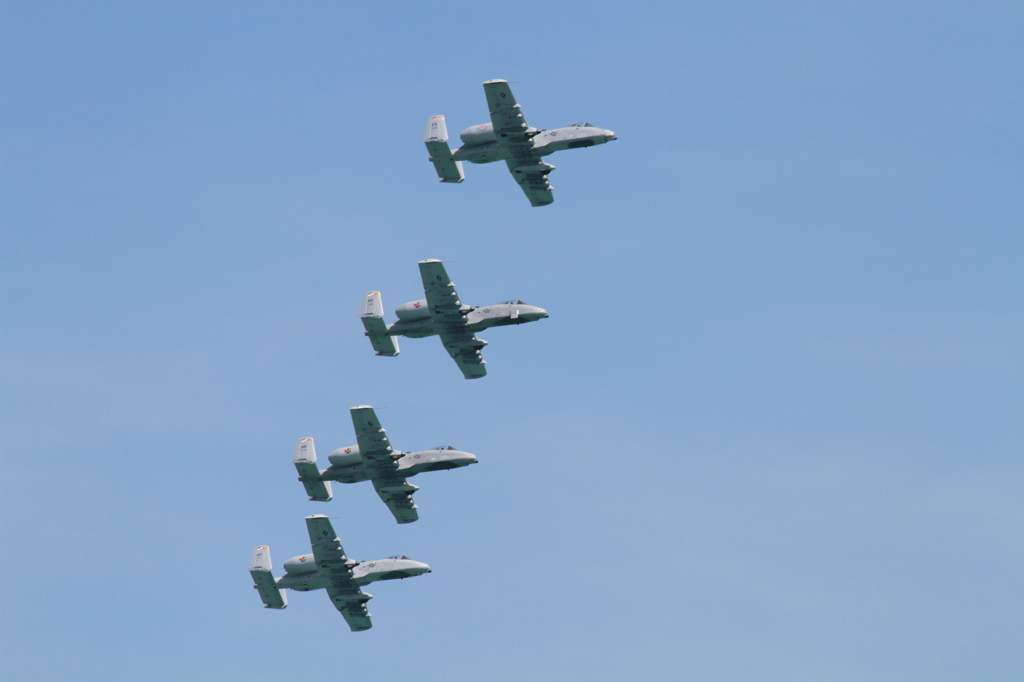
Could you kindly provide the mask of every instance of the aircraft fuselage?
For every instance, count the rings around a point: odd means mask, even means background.
[[[495,305],[473,308],[466,313],[466,331],[474,334],[492,327],[520,324],[548,317],[547,312],[541,308],[520,303],[501,303]],[[422,338],[437,335],[439,331],[430,317],[424,316],[419,319],[401,320],[389,326],[387,333],[391,336],[404,336],[408,338]],[[425,300],[423,308],[426,314]]]
[[[501,144],[498,139],[481,144],[466,144],[452,152],[452,161],[465,161],[478,164],[489,163],[502,160],[521,159],[525,153],[526,157],[540,158],[562,150],[587,147],[605,143],[617,139],[613,131],[586,125],[575,125],[562,128],[538,131],[530,140],[532,147],[528,150],[514,146]]]
[[[377,581],[408,578],[432,572],[428,564],[405,558],[388,558],[359,563],[352,568],[352,581],[360,587]],[[332,577],[320,574],[316,568],[313,553],[291,558],[284,563],[286,574],[275,580],[278,588],[300,591],[310,591],[331,586]]]
[[[469,465],[478,461],[475,455],[454,449],[434,449],[422,451],[399,453],[401,457],[397,459],[398,470],[388,469],[385,473],[407,478],[423,472],[457,468]],[[321,472],[321,479],[327,481],[337,481],[343,483],[355,483],[370,480],[379,474],[370,469],[362,462],[358,461],[351,464],[334,465]],[[359,458],[357,454],[353,459]]]

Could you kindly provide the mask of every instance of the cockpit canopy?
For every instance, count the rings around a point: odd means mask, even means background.
[[[386,558],[391,559],[410,560],[408,556],[402,555],[394,555],[396,556],[391,556]]]
[[[507,300],[509,301],[504,301],[500,304],[521,305],[526,305],[524,301],[520,300]]]
[[[570,128],[571,127],[596,127],[594,126],[588,122],[583,122],[581,123],[577,123],[571,124]]]
[[[431,449],[435,450],[455,450],[455,448],[451,446],[437,446]]]

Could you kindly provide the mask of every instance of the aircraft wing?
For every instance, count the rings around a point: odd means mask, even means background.
[[[434,259],[428,259],[418,263],[429,311],[434,322],[465,324],[465,317],[461,310],[463,306],[442,262]]]
[[[507,81],[503,80],[492,80],[484,83],[483,85],[493,128],[498,140],[499,144],[513,146],[522,145],[532,149],[532,143],[526,133],[529,129],[521,112],[521,108],[511,91]]]
[[[398,523],[409,523],[418,520],[416,506],[412,500],[412,493],[419,488],[409,483],[401,476],[397,474],[398,465],[396,457],[401,455],[394,451],[372,407],[360,406],[350,410],[361,456],[368,469],[373,473],[372,481],[378,494],[391,511]]]
[[[506,160],[510,172],[519,184],[524,193],[534,207],[550,204],[554,201],[552,187],[548,181],[547,175],[553,170],[554,166],[544,163],[538,159],[530,157],[526,158],[511,158]]]
[[[332,586],[326,588],[327,593],[335,607],[345,619],[352,631],[369,630],[372,626],[371,618],[365,603],[373,596],[355,588],[355,592]]]
[[[306,517],[307,528],[316,565],[319,573],[330,580],[327,592],[336,608],[342,613],[352,630],[365,630],[372,626],[365,604],[372,596],[362,592],[353,579],[352,568],[358,563],[347,557],[328,517],[321,515]]]
[[[401,476],[394,475],[390,476],[373,478],[372,482],[378,494],[388,507],[399,524],[411,523],[418,520],[417,507],[413,500],[412,493],[419,489],[418,486],[411,484]]]
[[[554,202],[552,188],[548,182],[547,175],[555,167],[542,162],[533,149],[532,137],[537,131],[529,128],[507,82],[503,80],[492,80],[484,83],[484,87],[493,127],[499,144],[511,151],[507,163],[510,171],[533,206],[543,206]]]
[[[441,330],[439,336],[446,349],[459,367],[466,379],[480,378],[486,375],[485,360],[484,362],[480,349],[488,343],[465,331],[447,331]]]
[[[394,452],[373,408],[369,406],[358,406],[350,409],[351,416],[353,423],[361,456],[365,464],[371,469],[383,467],[389,469],[398,468],[393,456]]]
[[[340,580],[352,581],[352,567],[358,563],[348,559],[328,517],[323,515],[313,515],[306,518],[307,529],[309,536],[316,566],[320,573],[333,579],[336,577]]]
[[[418,262],[429,311],[436,330],[450,356],[454,359],[467,379],[483,377],[487,374],[480,350],[487,342],[477,338],[468,330],[465,314],[470,309],[463,305],[441,261],[437,260],[426,260]]]

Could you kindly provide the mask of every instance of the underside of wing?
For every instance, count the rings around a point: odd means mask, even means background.
[[[554,201],[552,187],[548,181],[547,175],[553,170],[554,166],[544,163],[539,160],[527,159],[529,160],[508,159],[507,163],[510,172],[534,207],[550,204]]]
[[[336,609],[342,614],[352,631],[360,631],[370,629],[372,625],[371,618],[365,603],[373,596],[363,592],[356,586],[350,589],[343,587],[328,587],[327,592]]]
[[[381,499],[388,507],[399,524],[411,523],[418,520],[417,506],[414,502],[412,495],[419,488],[401,477],[393,476],[394,477],[376,478],[372,479],[372,483]]]
[[[464,327],[460,328],[455,327],[443,330],[439,333],[439,337],[450,355],[456,362],[466,379],[480,378],[486,375],[485,361],[483,360],[481,350],[487,342],[466,331]]]
[[[351,569],[357,562],[348,559],[328,517],[321,515],[306,517],[307,529],[317,570],[323,575],[331,577],[332,580],[351,581],[352,573]]]
[[[425,260],[419,262],[420,271],[429,310],[437,332],[446,349],[459,366],[466,378],[478,378],[484,376],[486,372],[480,350],[487,342],[477,338],[467,330],[466,314],[472,308],[463,305],[441,261],[437,260]]]
[[[464,323],[463,305],[441,260],[429,259],[418,263],[425,295],[432,320],[436,323]]]
[[[382,427],[372,407],[368,406],[358,406],[350,409],[351,416],[361,456],[366,465],[374,468],[381,467],[393,468],[395,465],[392,457],[393,451],[385,431]]]
[[[484,83],[483,85],[493,128],[498,141],[502,145],[517,145],[524,144],[528,146],[533,146],[528,135],[529,128],[521,111],[521,107],[516,101],[507,82],[503,80],[492,80]]]

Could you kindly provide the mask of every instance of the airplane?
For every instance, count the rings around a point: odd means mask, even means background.
[[[336,609],[342,614],[352,631],[362,631],[372,628],[371,617],[365,604],[373,597],[359,588],[372,582],[413,577],[432,572],[428,564],[412,560],[403,555],[367,562],[354,561],[347,557],[328,517],[321,515],[314,515],[305,518],[313,553],[294,557],[284,562],[285,575],[278,578],[273,577],[270,550],[268,546],[258,546],[253,550],[249,570],[265,608],[282,609],[287,608],[287,597],[283,590],[307,591],[325,589]]]
[[[331,466],[321,472],[318,468],[313,438],[303,438],[298,443],[292,460],[310,501],[329,501],[333,498],[330,481],[349,483],[370,480],[382,500],[388,507],[400,525],[418,520],[417,508],[411,494],[420,488],[405,480],[419,473],[462,467],[479,461],[474,455],[445,446],[423,451],[405,453],[393,450],[373,408],[369,406],[357,406],[349,409],[359,444],[335,450],[328,455]]]
[[[383,306],[379,292],[373,291],[367,293],[362,304],[360,316],[376,355],[393,357],[400,353],[396,337],[421,338],[438,335],[447,350],[468,380],[486,376],[485,362],[480,351],[488,343],[476,337],[475,333],[491,327],[520,324],[549,317],[544,309],[526,304],[520,300],[512,300],[485,307],[473,307],[462,304],[441,260],[429,259],[418,262],[426,298],[406,303],[396,308],[397,322],[388,326],[383,319]]]
[[[547,176],[555,167],[542,161],[542,157],[561,150],[588,147],[618,139],[613,131],[595,127],[589,123],[577,123],[567,127],[548,130],[533,128],[527,124],[506,80],[490,80],[483,83],[491,122],[467,128],[459,135],[464,145],[452,152],[448,144],[448,136],[444,115],[429,116],[424,141],[441,182],[460,183],[465,179],[462,161],[480,164],[504,160],[533,207],[543,206],[554,202],[552,191]]]

